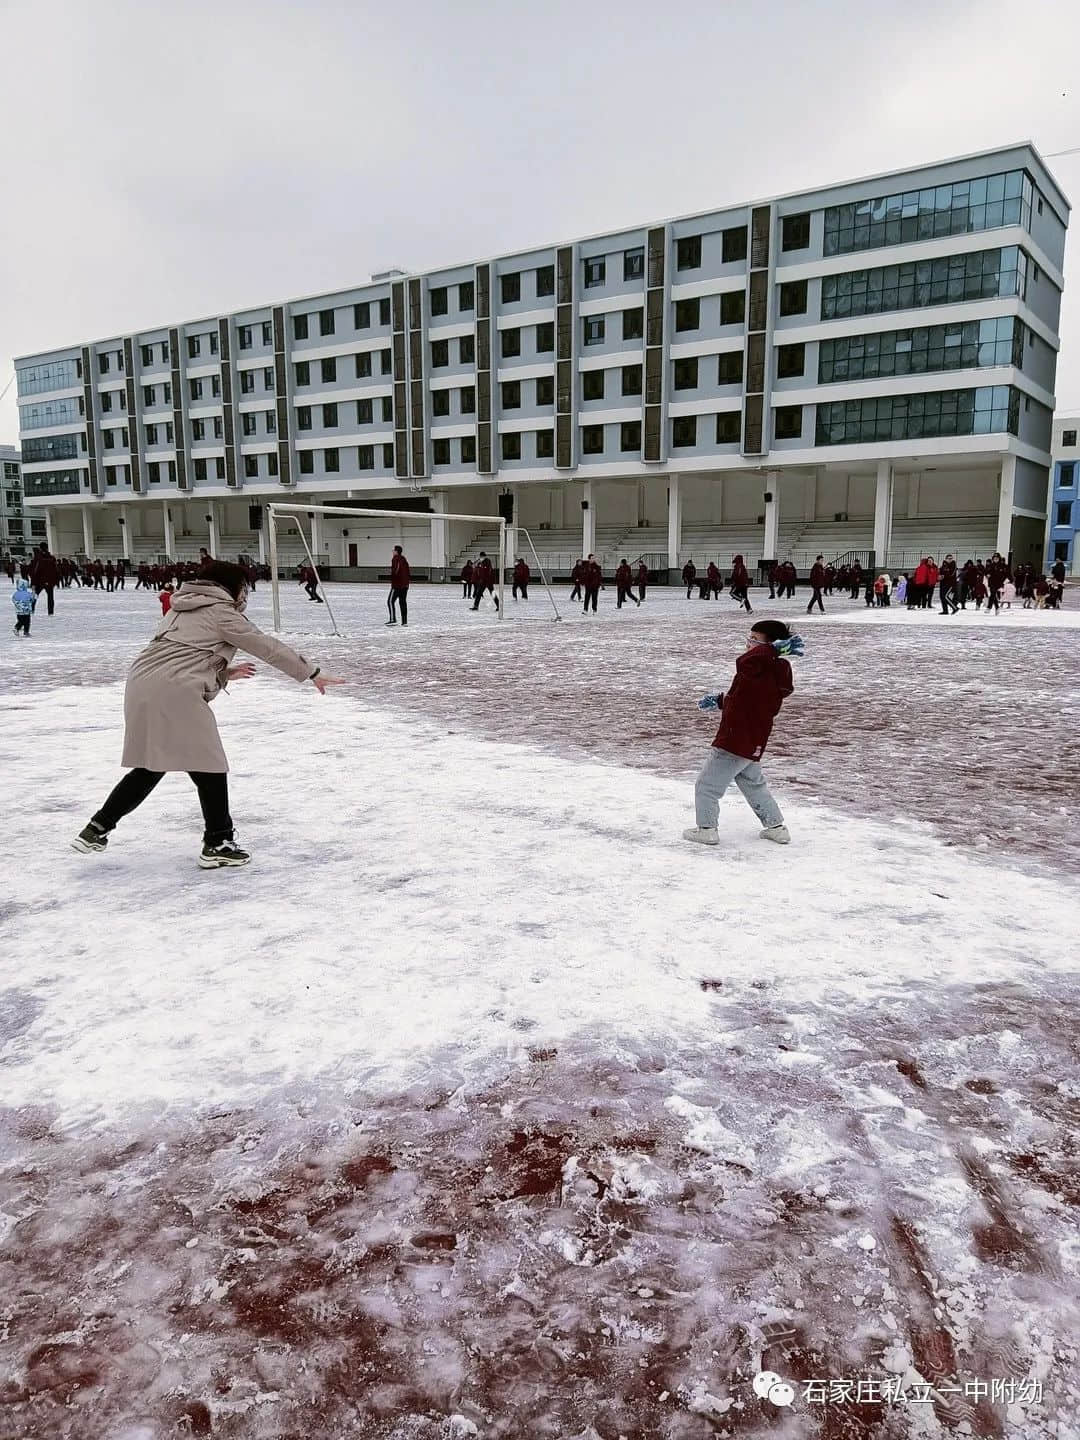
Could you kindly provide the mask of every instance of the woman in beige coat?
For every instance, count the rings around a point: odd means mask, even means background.
[[[197,787],[205,824],[204,841],[198,864],[205,869],[248,864],[251,856],[236,845],[228,804],[227,763],[210,704],[230,679],[248,678],[255,673],[251,663],[230,664],[237,648],[253,654],[299,682],[312,681],[320,692],[343,681],[326,676],[303,656],[257,628],[244,616],[248,587],[242,567],[213,560],[202,568],[198,581],[183,584],[150,644],[137,656],[129,671],[125,691],[125,734],[122,763],[129,770],[72,845],[84,853],[105,850],[109,832],[150,794],[167,771],[187,771]]]

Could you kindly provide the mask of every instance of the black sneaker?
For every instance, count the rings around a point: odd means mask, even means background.
[[[234,840],[226,839],[215,845],[204,843],[198,861],[199,868],[207,869],[244,866],[250,862],[251,855],[237,846]]]
[[[82,853],[89,853],[100,852],[106,849],[108,841],[106,831],[95,822],[91,821],[87,825],[71,843],[72,847]]]

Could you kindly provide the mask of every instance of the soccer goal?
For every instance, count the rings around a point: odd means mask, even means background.
[[[501,622],[505,614],[506,520],[498,516],[435,512],[390,510],[370,508],[272,503],[266,506],[269,521],[268,542],[274,630],[279,632],[281,624],[277,521],[284,518],[295,525],[317,581],[321,584],[318,566],[302,522],[304,516],[313,519],[316,514],[330,517],[387,518],[399,521],[440,523],[454,521],[476,522],[489,527],[493,522],[499,525],[499,550],[497,570],[498,617]],[[323,595],[335,636],[341,634],[328,595]]]

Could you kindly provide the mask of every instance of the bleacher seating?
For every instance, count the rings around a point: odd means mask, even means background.
[[[949,552],[962,564],[968,559],[987,558],[995,552],[997,541],[997,515],[965,515],[940,517],[920,517],[912,519],[894,519],[888,563],[891,568],[904,572],[915,567],[923,556],[931,556],[939,561]]]

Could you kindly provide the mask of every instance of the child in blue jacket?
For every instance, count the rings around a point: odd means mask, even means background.
[[[30,636],[31,619],[36,603],[36,596],[29,587],[28,581],[24,578],[19,578],[11,598],[16,611],[15,633]]]

